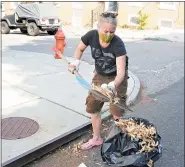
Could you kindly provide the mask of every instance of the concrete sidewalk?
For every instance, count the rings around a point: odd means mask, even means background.
[[[52,55],[32,52],[14,51],[3,51],[2,54],[2,110],[2,118],[17,117],[24,117],[32,119],[39,124],[39,130],[31,136],[22,139],[12,140],[8,140],[2,139],[2,165],[4,166],[12,164],[23,157],[64,137],[91,124],[89,115],[85,112],[85,100],[88,93],[86,89],[80,86],[73,75],[68,72],[67,66],[63,60],[55,60]],[[127,94],[128,95],[127,104],[134,103],[137,98],[140,88],[140,81],[133,73],[129,71],[128,89]],[[89,83],[91,81],[93,74],[94,66],[82,61],[80,68],[80,72]],[[106,118],[109,114],[108,109],[108,105],[105,105],[102,111],[102,119]],[[67,58],[70,60],[73,58]],[[15,163],[13,167],[16,167]]]

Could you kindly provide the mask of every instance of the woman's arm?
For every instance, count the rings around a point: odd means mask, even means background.
[[[80,42],[76,48],[74,55],[75,60],[80,60],[84,51],[87,47],[81,40]]]
[[[117,73],[117,75],[114,82],[115,82],[115,87],[118,88],[124,79],[125,77],[126,62],[126,55],[122,55],[124,56],[120,56],[116,58]]]
[[[78,71],[80,63],[80,60],[82,56],[83,52],[87,47],[82,41],[78,44],[78,45],[75,50],[74,56],[74,60],[71,62],[70,63],[68,67],[68,70],[74,74],[74,70],[77,70]]]

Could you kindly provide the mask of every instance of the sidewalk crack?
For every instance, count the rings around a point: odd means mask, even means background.
[[[37,97],[37,98],[24,102],[11,106],[10,107],[2,108],[2,110],[4,110],[14,107],[24,104],[37,100],[42,98],[41,97]]]

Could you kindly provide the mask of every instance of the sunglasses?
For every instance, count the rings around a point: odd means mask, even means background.
[[[101,16],[105,17],[109,17],[116,18],[116,16],[119,14],[115,13],[102,13]]]

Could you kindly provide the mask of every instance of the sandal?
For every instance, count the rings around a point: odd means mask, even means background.
[[[103,144],[103,140],[101,139],[96,140],[94,139],[90,139],[89,141],[81,145],[81,150],[88,150],[92,148],[92,147],[99,146]]]

